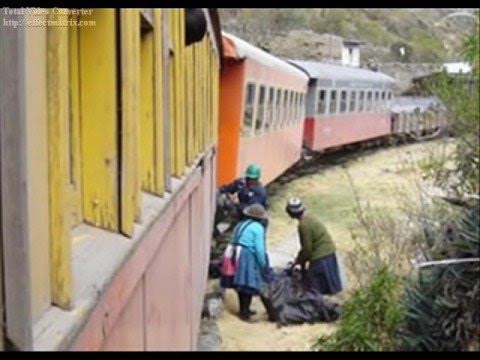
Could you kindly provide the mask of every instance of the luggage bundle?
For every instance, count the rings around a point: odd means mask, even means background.
[[[303,282],[301,272],[289,270],[283,270],[272,279],[264,290],[262,295],[267,305],[267,309],[270,320],[276,322],[280,326],[295,324],[323,322],[335,322],[340,316],[340,305],[328,300],[321,294],[315,290],[308,289]]]

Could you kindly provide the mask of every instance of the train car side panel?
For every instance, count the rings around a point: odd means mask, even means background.
[[[143,296],[144,292],[144,282],[140,281],[137,286],[119,318],[116,323],[111,333],[102,346],[102,351],[139,351],[143,350],[144,346],[145,329],[142,321],[144,309],[143,310],[144,300]]]
[[[303,132],[303,124],[300,123],[293,126],[278,130],[263,136],[253,137],[242,137],[240,141],[240,145],[239,149],[242,154],[242,160],[239,164],[238,173],[241,174],[250,163],[259,163],[262,167],[262,182],[267,184],[280,175],[299,159],[301,155],[301,144]]]
[[[313,148],[314,134],[315,119],[311,117],[309,117],[305,119],[303,136],[304,145],[311,149]]]
[[[347,116],[338,116],[334,118],[326,119],[319,119],[314,121],[314,128],[313,132],[314,136],[312,149],[316,151],[348,144],[384,136],[389,135],[391,130],[390,118],[390,114],[350,114]]]
[[[219,149],[218,155],[219,167],[217,178],[218,185],[224,185],[234,180],[237,174],[238,153],[239,149],[240,128],[243,110],[243,101],[239,101],[244,97],[244,88],[245,66],[243,62],[228,61],[226,64],[226,69],[222,70],[221,74],[220,101],[220,108],[219,135],[218,139]]]

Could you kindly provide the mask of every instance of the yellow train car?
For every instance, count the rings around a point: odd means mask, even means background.
[[[4,309],[0,333],[0,347],[4,349],[39,350],[195,350],[207,275],[212,222],[215,204],[219,81],[221,42],[219,18],[215,9],[4,9],[2,13],[0,83],[1,95],[0,124],[1,194],[0,289],[0,310]]]

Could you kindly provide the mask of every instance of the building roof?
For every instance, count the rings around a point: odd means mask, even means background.
[[[391,77],[382,73],[364,69],[327,63],[323,63],[311,61],[289,60],[289,62],[304,70],[310,78],[319,79],[327,79],[337,81],[354,81],[381,84],[394,84],[395,80]]]
[[[390,108],[393,113],[411,113],[418,109],[421,113],[433,107],[438,107],[443,108],[443,105],[436,96],[399,96],[392,99],[392,104]]]
[[[350,45],[358,45],[356,46],[364,45],[365,43],[365,42],[355,39],[345,39],[343,42],[343,44],[347,46]]]
[[[444,69],[449,73],[455,73],[453,74],[460,73],[470,73],[471,71],[471,65],[465,62],[453,62],[451,63],[444,63],[443,65],[443,69]]]
[[[222,31],[224,50],[224,56],[227,58],[232,58],[240,60],[247,58],[251,59],[271,67],[288,72],[303,78],[308,82],[308,76],[302,71],[285,61],[280,59],[253,45],[231,34]]]

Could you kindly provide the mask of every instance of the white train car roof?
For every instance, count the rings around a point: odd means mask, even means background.
[[[333,64],[310,61],[292,60],[288,61],[301,69],[312,79],[325,80],[344,83],[348,82],[354,84],[362,85],[373,84],[379,85],[384,87],[393,85],[396,81],[391,77],[382,73],[369,70],[346,66]]]
[[[222,31],[222,35],[233,43],[235,49],[235,53],[234,55],[236,59],[251,59],[258,62],[270,67],[293,74],[307,81],[309,80],[308,76],[301,70],[285,61],[278,58],[255,46],[231,34]]]

